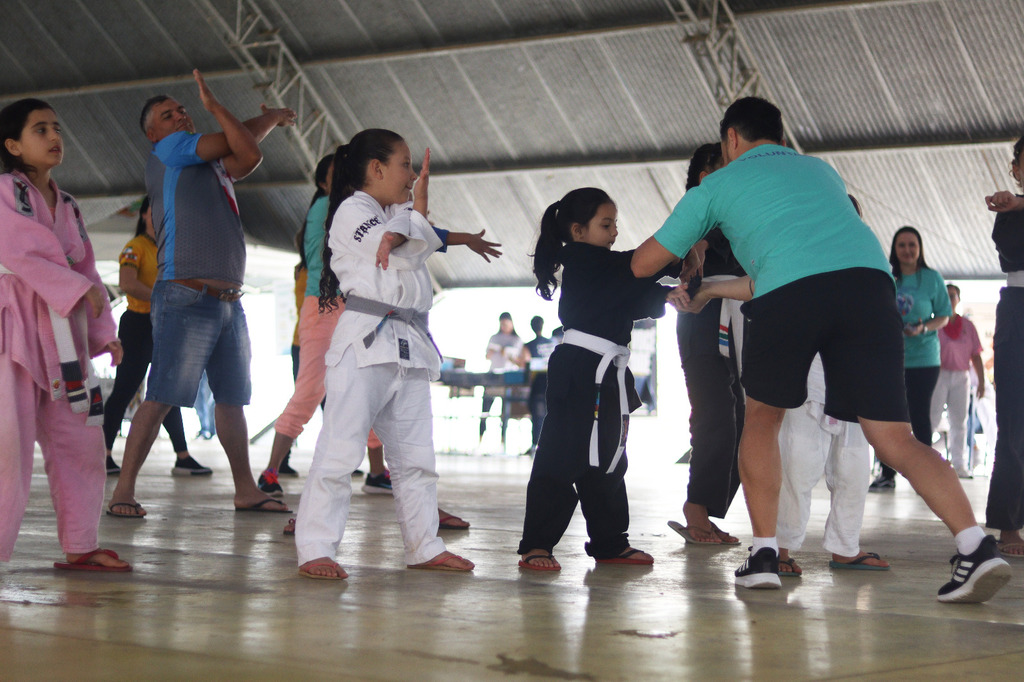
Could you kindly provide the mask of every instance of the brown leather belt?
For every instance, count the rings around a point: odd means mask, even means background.
[[[243,294],[240,288],[221,289],[211,286],[195,279],[173,279],[172,282],[201,292],[225,302],[231,302],[239,300]]]

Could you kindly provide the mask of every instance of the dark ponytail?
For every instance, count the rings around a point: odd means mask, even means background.
[[[339,146],[334,154],[334,167],[324,239],[323,252],[323,267],[320,285],[319,312],[330,311],[337,307],[337,294],[340,283],[330,265],[333,253],[329,246],[330,231],[335,213],[343,201],[365,186],[367,167],[374,158],[382,163],[387,163],[398,144],[404,141],[400,135],[389,130],[381,129],[367,129],[356,134],[348,144]]]
[[[144,215],[150,206],[150,197],[146,194],[142,200],[139,210],[138,218],[135,233],[135,237],[145,234],[147,230],[147,224],[145,220]]]
[[[614,203],[607,193],[598,188],[580,188],[571,191],[560,200],[547,208],[541,220],[540,233],[534,253],[534,272],[538,283],[536,289],[540,296],[546,300],[552,300],[553,294],[558,285],[556,274],[561,267],[561,263],[558,258],[561,247],[572,240],[571,228],[573,224],[587,225],[594,216],[600,206]]]
[[[721,143],[709,143],[698,147],[693,154],[688,169],[685,189],[688,191],[701,183],[701,173],[709,173],[720,168],[722,160]]]
[[[315,192],[311,200],[308,212],[319,198],[326,196],[326,192],[321,185],[326,184],[328,178],[327,176],[334,154],[328,154],[319,161],[314,172],[314,176]],[[308,269],[308,263],[306,257],[304,245],[306,228],[306,220],[304,219],[299,231],[296,235],[295,240],[295,244],[300,257],[299,268],[304,269]]]

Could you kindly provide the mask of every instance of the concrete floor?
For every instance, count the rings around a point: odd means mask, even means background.
[[[777,591],[737,590],[731,576],[746,550],[688,547],[665,523],[678,518],[689,468],[672,463],[683,448],[646,435],[642,419],[631,430],[630,494],[633,544],[652,553],[658,562],[651,568],[597,566],[583,553],[584,527],[579,513],[555,553],[564,567],[560,574],[525,572],[515,566],[529,458],[439,456],[441,504],[473,523],[470,532],[441,531],[450,549],[477,562],[473,575],[405,570],[391,498],[356,493],[348,533],[338,557],[351,578],[341,583],[298,578],[292,539],[281,534],[287,515],[233,513],[228,465],[216,445],[196,442],[192,454],[216,470],[212,478],[183,480],[168,475],[173,456],[163,440],[139,477],[139,499],[151,512],[144,522],[102,517],[101,541],[135,564],[134,574],[59,573],[50,567],[59,554],[45,477],[40,466],[33,479],[32,496],[13,561],[0,567],[0,680],[134,679],[553,680],[921,678],[1017,678],[1024,666],[1024,561],[1009,586],[987,605],[940,605],[935,590],[948,579],[952,540],[903,480],[895,493],[868,496],[863,548],[880,553],[894,564],[891,572],[829,571],[820,540],[828,500],[823,485],[816,491],[808,543],[796,556],[806,573]],[[749,543],[750,533],[741,498],[721,525]],[[964,482],[977,510],[983,510],[988,478]],[[303,480],[283,479],[289,503],[296,507]],[[270,444],[253,447],[253,462],[264,463]],[[300,449],[293,459],[305,472],[311,453]]]

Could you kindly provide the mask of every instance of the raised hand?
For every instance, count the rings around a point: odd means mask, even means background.
[[[261,104],[261,113],[264,115],[269,115],[274,117],[276,121],[276,125],[281,127],[292,126],[296,124],[297,116],[296,112],[290,108],[268,108],[265,104]]]
[[[428,214],[428,197],[429,171],[430,151],[428,147],[425,151],[423,162],[418,178],[413,189],[413,209],[420,213],[425,218]]]
[[[201,73],[198,69],[193,69],[193,76],[198,86],[200,99],[205,109],[212,113],[217,107],[221,106],[219,102],[210,89]]]

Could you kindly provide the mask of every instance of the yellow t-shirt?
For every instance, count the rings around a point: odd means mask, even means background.
[[[297,271],[295,283],[296,310],[298,314],[301,310],[305,295],[305,291],[307,286],[308,272],[307,268],[302,268]],[[299,324],[297,320],[294,331],[292,345],[299,346]]]
[[[144,285],[152,288],[156,280],[158,271],[157,252],[157,246],[154,240],[147,235],[143,234],[134,238],[127,243],[119,256],[119,263],[122,267],[126,266],[136,268],[138,281]],[[128,302],[128,309],[134,312],[146,314],[150,313],[151,306],[149,301],[141,300],[126,294]]]

